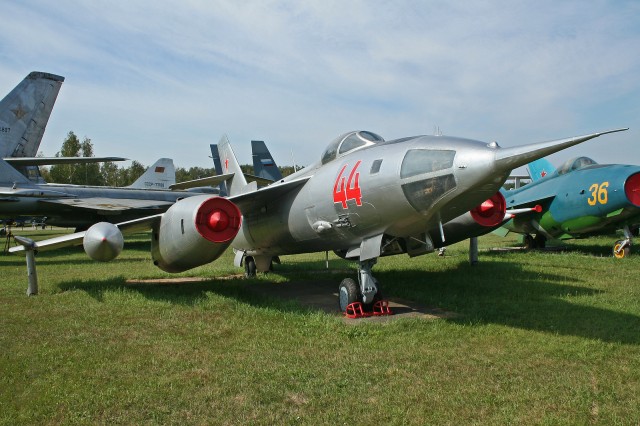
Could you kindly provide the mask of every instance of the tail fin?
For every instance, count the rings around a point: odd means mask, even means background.
[[[172,159],[166,158],[161,158],[145,171],[145,173],[138,178],[134,183],[129,186],[129,188],[144,189],[162,189],[169,190],[169,186],[176,183],[175,174],[175,168]]]
[[[37,153],[44,132],[54,104],[65,77],[41,72],[32,72],[24,79],[6,96],[0,102],[0,158],[13,157],[35,157]]]
[[[214,168],[217,175],[222,175],[223,173],[220,157],[217,144],[210,144],[210,147],[212,155],[212,159],[214,164]],[[218,187],[219,189],[219,194],[222,196],[228,196],[228,191],[226,181],[220,183]]]
[[[554,172],[556,170],[551,163],[545,158],[541,158],[532,162],[527,165],[528,169],[532,182],[537,181]]]
[[[13,186],[30,187],[34,185],[30,180],[4,160],[0,159],[0,185],[5,186]]]
[[[251,140],[252,149],[252,153],[254,170],[254,174],[259,177],[273,181],[276,181],[282,179],[282,175],[264,141]]]
[[[226,135],[224,135],[218,143],[218,151],[221,162],[221,166],[223,174],[231,173],[235,174],[229,179],[230,183],[227,183],[228,193],[229,196],[237,195],[257,188],[257,184],[252,181],[252,185],[248,185],[244,175],[233,151]]]

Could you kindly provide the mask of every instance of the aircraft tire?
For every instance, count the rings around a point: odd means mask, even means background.
[[[524,247],[526,250],[530,250],[535,248],[535,241],[533,237],[529,234],[526,234],[524,238]]]
[[[536,234],[533,241],[534,241],[534,247],[540,249],[544,249],[546,245],[546,238],[544,235],[540,234]]]
[[[630,247],[628,246],[624,247],[624,249],[620,251],[619,250],[620,246],[623,244],[623,240],[618,240],[614,246],[613,250],[613,254],[615,258],[622,259],[628,257],[630,253]]]
[[[248,278],[255,277],[257,268],[256,267],[255,260],[251,257],[246,257],[244,261],[245,271],[245,277]]]
[[[339,285],[339,305],[341,312],[345,312],[348,305],[354,302],[359,301],[360,297],[358,286],[353,279],[349,278],[345,278]]]

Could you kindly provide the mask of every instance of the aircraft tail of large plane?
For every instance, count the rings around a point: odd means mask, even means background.
[[[32,72],[23,79],[13,90],[0,101],[0,157],[36,157],[39,146],[54,104],[64,79],[62,76],[41,72]]]
[[[555,170],[554,166],[545,158],[541,158],[528,164],[528,168],[530,177],[533,182],[537,181],[554,172]]]
[[[241,194],[258,188],[255,182],[248,184],[234,153],[229,141],[225,134],[219,142],[217,147],[223,175],[224,174],[232,173],[234,175],[227,182],[228,195],[231,196]]]
[[[142,189],[163,189],[168,190],[170,185],[176,184],[175,171],[175,167],[172,159],[166,158],[161,158],[145,171],[134,183],[129,186],[129,188]]]
[[[0,159],[0,186],[4,186],[9,187],[18,185],[22,187],[27,186],[33,186],[33,183],[25,176],[17,170],[4,160]]]
[[[264,141],[251,140],[254,174],[259,177],[273,181],[276,181],[282,179],[282,175]]]

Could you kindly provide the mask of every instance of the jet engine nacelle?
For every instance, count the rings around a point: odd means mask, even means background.
[[[180,272],[209,263],[218,258],[230,244],[235,237],[241,225],[241,213],[235,204],[224,198],[207,195],[187,197],[177,202],[164,213],[158,225],[154,226],[151,251],[154,264],[166,272]]]

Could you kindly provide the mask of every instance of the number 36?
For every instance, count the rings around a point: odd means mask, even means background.
[[[606,204],[608,200],[608,196],[607,189],[609,185],[609,182],[604,182],[600,184],[595,183],[590,186],[589,190],[591,193],[591,197],[588,198],[587,201],[589,205],[594,206],[598,203],[602,204]]]

